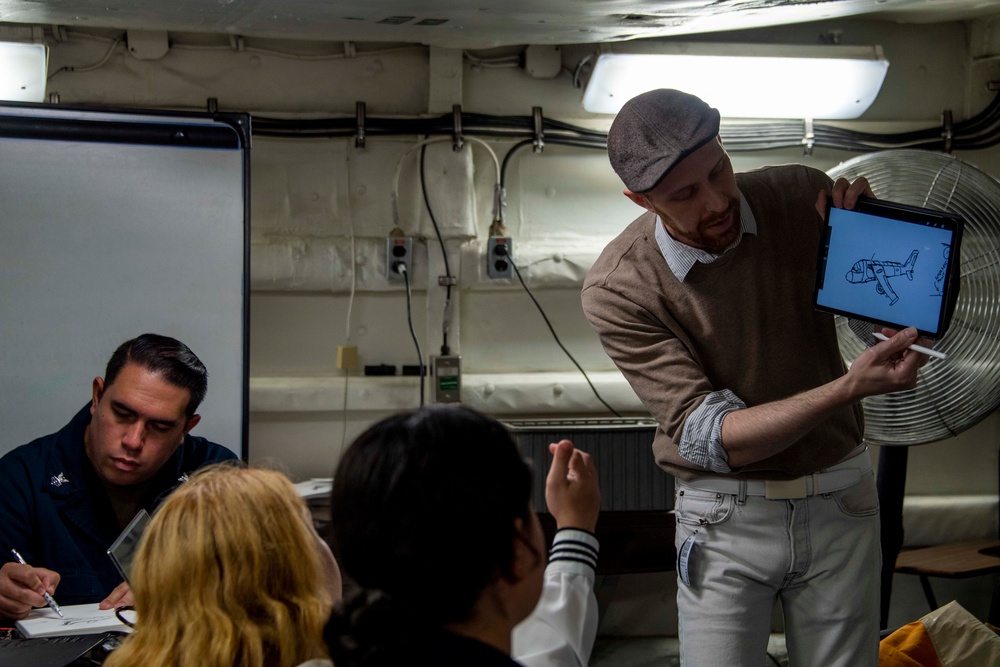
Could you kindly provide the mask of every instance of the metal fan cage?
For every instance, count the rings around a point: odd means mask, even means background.
[[[920,150],[892,150],[863,155],[842,163],[828,172],[833,179],[866,176],[876,197],[894,202],[960,213],[966,221],[961,244],[960,294],[949,330],[933,347],[949,355],[946,361],[933,359],[919,371],[917,387],[911,390],[866,398],[863,402],[866,420],[866,438],[875,443],[889,445],[913,445],[939,441],[958,434],[989,416],[1000,404],[1000,181],[953,156]],[[848,364],[863,351],[865,346],[848,328],[846,318],[836,318],[841,352]]]

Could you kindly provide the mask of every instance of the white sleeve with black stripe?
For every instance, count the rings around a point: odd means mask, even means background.
[[[512,657],[527,667],[586,667],[592,651],[598,624],[597,602],[593,590],[599,547],[598,541],[592,533],[583,530],[568,528],[556,532],[550,553],[541,598],[531,615],[515,627],[512,637]]]

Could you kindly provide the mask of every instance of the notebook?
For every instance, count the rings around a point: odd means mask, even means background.
[[[132,632],[130,628],[118,619],[114,609],[100,610],[97,603],[78,605],[64,605],[60,607],[63,614],[62,619],[49,607],[35,609],[26,618],[16,621],[16,626],[23,636],[30,638],[98,634],[108,632]]]
[[[940,338],[946,331],[957,300],[959,283],[959,252],[963,221],[957,214],[862,198],[852,211],[828,206],[819,252],[814,300],[817,309],[898,329],[914,326],[925,337]]]

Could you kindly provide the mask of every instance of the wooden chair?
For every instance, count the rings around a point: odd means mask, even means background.
[[[932,611],[939,607],[929,581],[929,577],[936,577],[958,579],[1000,572],[1000,540],[993,539],[945,544],[901,552],[896,559],[895,572],[905,574],[918,574],[927,601]]]

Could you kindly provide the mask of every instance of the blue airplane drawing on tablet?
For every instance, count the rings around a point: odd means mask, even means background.
[[[882,261],[875,260],[873,255],[872,259],[864,259],[857,261],[846,275],[846,280],[853,284],[859,284],[876,281],[876,291],[890,300],[890,306],[895,304],[899,298],[889,283],[889,279],[903,275],[912,281],[915,262],[919,254],[918,250],[913,250],[906,262]]]

